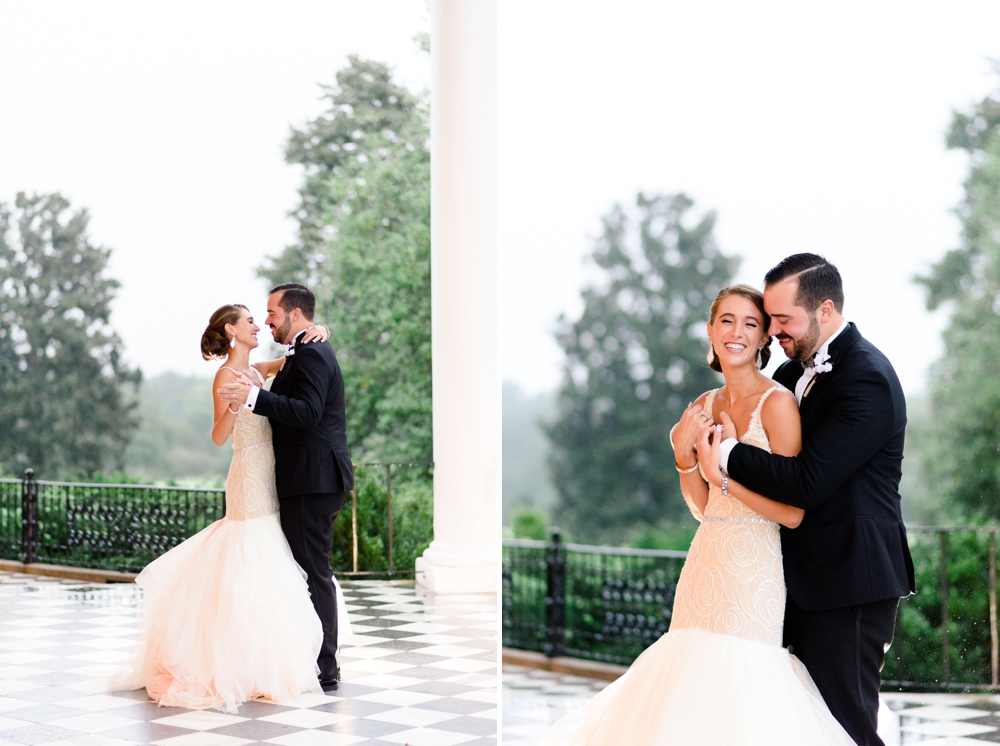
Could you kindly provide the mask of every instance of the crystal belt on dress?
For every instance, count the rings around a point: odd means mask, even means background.
[[[778,525],[776,522],[760,517],[755,518],[751,517],[737,517],[715,516],[703,516],[702,521],[728,522],[749,523],[760,523],[774,525]]]
[[[259,443],[234,449],[234,453],[240,453],[249,450],[265,446],[271,445],[271,441],[267,441]]]

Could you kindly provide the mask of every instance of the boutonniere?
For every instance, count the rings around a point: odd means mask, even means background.
[[[815,374],[827,373],[832,371],[833,367],[831,360],[830,355],[825,353],[816,353],[814,368]]]

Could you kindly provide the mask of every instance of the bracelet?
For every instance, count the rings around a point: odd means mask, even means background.
[[[688,474],[693,472],[699,467],[699,463],[697,462],[691,467],[686,469],[682,468],[675,460],[675,467],[680,474]]]
[[[237,414],[241,411],[241,408],[238,406],[237,410],[232,410],[231,405],[232,407],[231,402],[227,407],[227,408],[230,413]]]
[[[721,493],[724,498],[728,496],[728,472],[720,467],[720,470],[722,474],[722,480]]]
[[[327,339],[329,339],[330,335],[330,331],[328,326],[324,324],[321,324],[316,326],[321,326],[326,331]]]

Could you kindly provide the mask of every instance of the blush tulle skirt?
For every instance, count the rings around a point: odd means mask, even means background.
[[[556,722],[541,742],[546,746],[734,746],[856,746],[832,715],[803,665],[784,648],[699,629],[671,630],[645,651],[625,674],[594,697],[586,706]]]
[[[135,580],[144,591],[140,614],[140,633],[127,662],[108,682],[111,691],[145,688],[151,699],[162,705],[195,708],[213,707],[233,713],[241,703],[260,696],[287,704],[303,692],[320,692],[317,661],[322,639],[321,623],[313,607],[303,571],[292,557],[277,514],[241,521],[223,518],[150,563]],[[349,634],[346,607],[338,584],[337,591],[340,639]]]

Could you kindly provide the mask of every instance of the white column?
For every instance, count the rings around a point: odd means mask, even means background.
[[[437,594],[497,592],[499,541],[497,438],[498,430],[496,172],[496,0],[433,0],[431,7],[432,86],[431,91],[431,228],[434,478],[434,541],[416,563],[417,581],[427,590]]]

